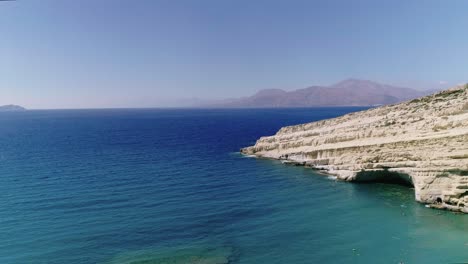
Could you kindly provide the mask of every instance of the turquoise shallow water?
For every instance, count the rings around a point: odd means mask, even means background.
[[[104,264],[127,263],[137,264],[162,263],[448,263],[468,263],[468,216],[429,209],[413,201],[413,190],[403,186],[380,184],[355,184],[338,182],[305,168],[284,165],[276,161],[248,158],[237,154],[239,148],[254,143],[259,136],[273,134],[282,126],[334,117],[360,108],[326,108],[322,109],[207,110],[96,110],[34,111],[0,114],[0,263],[95,263]]]

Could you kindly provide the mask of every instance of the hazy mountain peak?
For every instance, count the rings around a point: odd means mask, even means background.
[[[360,86],[367,85],[365,86],[372,85],[382,85],[378,83],[373,81],[360,79],[353,78],[349,78],[332,85],[332,87],[342,87],[360,85]]]
[[[278,95],[282,95],[286,93],[288,93],[287,92],[281,89],[264,89],[259,91],[253,96],[269,96]]]

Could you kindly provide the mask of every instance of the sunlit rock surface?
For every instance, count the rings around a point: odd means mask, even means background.
[[[241,150],[244,154],[283,160],[287,163],[300,164],[323,170],[334,175],[339,179],[349,181],[385,181],[406,183],[414,186],[416,200],[435,207],[468,213],[468,84],[410,101],[349,114],[333,119],[281,128],[276,135],[260,138],[255,145]]]

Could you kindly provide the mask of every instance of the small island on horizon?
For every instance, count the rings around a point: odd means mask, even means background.
[[[4,105],[0,106],[0,112],[19,112],[26,111],[27,109],[23,107],[18,105],[11,104],[9,105]]]

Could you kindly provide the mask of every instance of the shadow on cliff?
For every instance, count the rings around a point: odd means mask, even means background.
[[[376,182],[381,183],[394,184],[406,186],[411,187],[415,187],[412,181],[411,176],[407,174],[390,171],[386,167],[382,170],[370,171],[361,171],[357,173],[356,177],[354,182],[359,183],[374,183]]]

